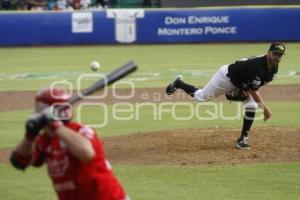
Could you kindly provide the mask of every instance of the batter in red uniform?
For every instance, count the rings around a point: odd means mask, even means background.
[[[84,199],[93,200],[129,200],[119,182],[116,178],[111,170],[111,166],[105,157],[100,139],[96,135],[95,131],[87,126],[71,121],[71,108],[66,108],[58,114],[60,118],[50,119],[41,126],[26,127],[26,131],[25,136],[12,153],[10,158],[12,165],[18,169],[24,170],[30,165],[38,167],[45,163],[48,169],[48,173],[52,180],[54,188],[60,200],[80,200]],[[54,104],[66,102],[69,98],[62,89],[54,88],[47,88],[38,92],[36,96],[36,112],[42,111],[41,110]]]

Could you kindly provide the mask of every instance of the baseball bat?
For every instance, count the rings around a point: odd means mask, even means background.
[[[133,72],[137,69],[137,65],[132,61],[130,61],[104,77],[104,78],[99,80],[81,92],[81,95],[76,95],[69,99],[68,103],[73,104],[80,100],[85,96],[87,96],[94,93],[115,82],[121,79],[129,74]]]
[[[133,72],[137,70],[137,64],[132,61],[129,62],[123,65],[114,71],[105,76],[104,77],[104,78],[97,81],[93,84],[81,92],[81,95],[76,95],[70,98],[68,101],[69,104],[73,104],[79,101],[84,98],[84,97],[92,94],[95,92],[99,91],[109,85],[119,80]],[[48,107],[35,115],[35,117],[27,120],[26,126],[30,126],[33,127],[42,122],[45,118],[47,112],[49,111],[50,107]],[[55,108],[55,110],[59,112],[61,110],[65,108],[65,105],[62,105]]]

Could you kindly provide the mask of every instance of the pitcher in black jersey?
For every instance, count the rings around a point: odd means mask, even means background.
[[[260,87],[269,83],[274,79],[278,71],[278,66],[287,47],[281,43],[276,42],[271,44],[266,55],[252,57],[239,60],[231,64],[222,66],[213,76],[207,84],[207,85],[200,89],[183,81],[181,75],[177,76],[174,81],[167,86],[166,91],[166,95],[172,95],[177,89],[181,89],[192,97],[201,102],[211,100],[221,95],[225,95],[229,100],[243,101],[245,109],[244,119],[241,134],[236,143],[236,147],[240,149],[250,149],[250,145],[248,143],[248,137],[255,115],[256,110],[259,105],[263,110],[265,122],[271,117],[271,110],[267,107],[258,91]]]

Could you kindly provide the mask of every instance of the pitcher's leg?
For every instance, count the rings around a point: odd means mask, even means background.
[[[198,88],[194,86],[184,82],[181,75],[177,76],[174,81],[167,86],[166,90],[166,94],[168,95],[172,95],[177,89],[181,89],[186,93],[195,98],[196,100],[201,101],[206,101],[211,100],[225,93],[234,89],[235,87],[231,82],[229,78],[226,75],[228,71],[228,66],[224,65],[214,74],[210,80],[202,89],[198,89]]]
[[[240,149],[249,149],[251,148],[249,144],[248,143],[248,138],[255,116],[256,110],[258,106],[257,104],[251,96],[249,96],[249,98],[244,102],[244,106],[245,110],[243,124],[240,137],[237,141],[236,147]]]
[[[226,65],[224,65],[215,73],[209,81],[203,88],[196,91],[194,97],[195,95],[195,99],[199,101],[205,101],[212,100],[219,96],[224,94],[229,91],[231,91],[236,88],[231,82],[229,78],[225,75],[228,73],[228,66]]]
[[[194,97],[194,93],[198,90],[198,88],[194,86],[184,82],[182,79],[182,76],[178,75],[173,82],[168,85],[166,89],[166,94],[168,95],[172,95],[177,89],[181,89],[187,94],[193,97]]]

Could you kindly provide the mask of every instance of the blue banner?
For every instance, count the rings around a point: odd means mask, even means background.
[[[260,42],[261,41],[300,41],[300,28],[299,24],[300,14],[300,8],[225,8],[221,9],[198,9],[164,10],[122,9],[109,9],[105,11],[65,12],[17,13],[0,13],[0,45],[29,45],[82,44],[104,44],[127,43],[180,43],[211,42],[250,41]]]
[[[46,12],[48,13],[22,13],[0,14],[0,45],[42,45],[65,44],[94,44],[99,43],[106,44],[116,43],[113,35],[114,24],[112,20],[106,18],[106,12],[87,12],[79,20],[74,19],[74,15],[71,12],[53,13]],[[84,31],[84,26],[88,26],[90,23],[92,26],[92,31]],[[81,24],[83,31],[74,31],[74,26],[80,28]],[[75,13],[75,18],[79,13]]]
[[[145,43],[152,41],[156,43],[173,42],[199,42],[232,41],[300,41],[300,25],[299,27],[300,12],[299,8],[292,9],[282,8],[238,8],[236,9],[197,10],[182,10],[178,11],[174,10],[160,11],[147,11],[144,20],[138,20],[139,32],[138,42]]]

